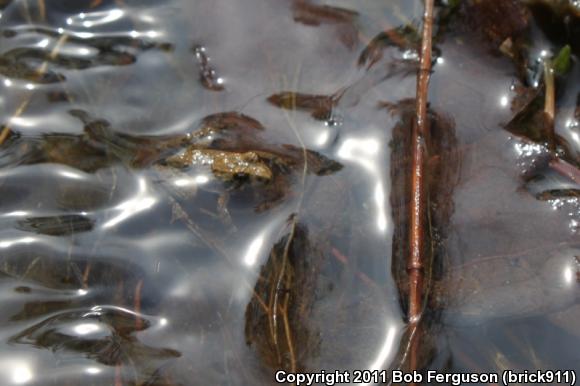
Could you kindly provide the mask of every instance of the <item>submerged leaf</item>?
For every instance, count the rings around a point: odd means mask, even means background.
[[[321,120],[327,120],[331,118],[332,114],[332,110],[337,101],[338,97],[325,95],[315,95],[291,92],[282,92],[268,97],[268,102],[277,107],[289,110],[299,110],[309,112],[314,119]]]
[[[420,42],[420,36],[414,25],[406,25],[386,31],[380,33],[373,38],[364,49],[359,56],[358,65],[361,66],[371,67],[383,57],[383,52],[385,48],[393,46],[397,47],[402,50],[414,50],[417,57],[416,51]]]
[[[35,27],[28,27],[17,32],[13,30],[8,37],[12,38],[22,33],[37,33],[45,36],[47,41],[53,39],[57,45],[56,41],[61,41],[63,45],[73,44],[84,48],[89,54],[81,56],[65,53],[58,53],[34,47],[14,48],[2,53],[0,57],[0,73],[9,78],[22,79],[29,82],[43,84],[64,82],[66,79],[63,73],[66,70],[81,70],[104,66],[126,66],[136,62],[139,53],[153,49],[167,50],[173,47],[168,43],[156,43],[125,36],[114,36],[83,38],[67,34],[65,38],[56,31],[48,29]]]
[[[71,353],[79,353],[99,363],[107,365],[114,365],[120,362],[136,362],[138,366],[145,367],[151,362],[181,357],[181,353],[171,348],[149,346],[141,342],[132,335],[136,330],[135,326],[136,322],[135,315],[124,310],[111,307],[98,307],[98,311],[91,309],[61,312],[34,325],[10,339],[11,343],[26,344],[49,349],[58,356],[65,357]],[[73,327],[80,325],[79,321],[95,327],[92,333],[78,334]],[[147,319],[138,316],[142,325],[141,329],[149,328],[151,324]]]
[[[526,99],[527,105],[517,112],[510,122],[506,126],[507,130],[515,134],[523,136],[537,143],[551,143],[552,139],[550,136],[552,129],[551,123],[544,113],[544,99],[542,93],[532,93],[529,95],[533,98]]]
[[[254,346],[263,361],[273,369],[282,369],[293,372],[305,369],[305,359],[317,345],[316,333],[310,330],[308,321],[315,297],[317,277],[322,255],[311,245],[306,227],[296,222],[295,218],[290,218],[289,233],[274,245],[266,262],[261,268],[259,277],[254,289],[254,295],[246,308],[245,319],[245,333],[247,344]]]
[[[315,26],[327,23],[331,24],[334,23],[351,23],[358,16],[357,12],[343,8],[324,5],[315,5],[303,0],[295,0],[293,6],[294,16],[294,20],[305,24]]]
[[[317,5],[309,3],[308,0],[293,0],[293,17],[295,21],[310,26],[318,26],[326,24],[335,25],[340,41],[350,49],[354,47],[358,37],[358,31],[356,27],[355,22],[358,16],[357,12],[343,8],[324,5]]]
[[[454,122],[446,116],[429,111],[430,136],[426,139],[429,156],[425,166],[428,178],[426,178],[427,206],[429,221],[424,222],[426,239],[423,246],[424,265],[426,272],[432,272],[433,279],[438,279],[445,260],[445,244],[454,208],[453,193],[458,181],[460,170],[460,162],[455,131]],[[415,100],[407,99],[393,105],[389,103],[383,104],[392,114],[400,116],[399,124],[393,129],[393,138],[390,144],[392,149],[391,158],[391,171],[392,189],[390,197],[394,227],[392,254],[393,258],[392,271],[401,294],[401,306],[406,309],[409,290],[406,259],[409,253],[409,222],[412,168],[411,133],[410,129],[414,115]],[[430,288],[425,288],[427,294]]]
[[[552,61],[552,65],[553,69],[556,74],[561,76],[566,74],[569,70],[571,66],[571,58],[570,60],[571,53],[571,49],[570,45],[567,45],[562,48],[558,54]]]
[[[17,228],[25,231],[29,231],[41,234],[56,236],[60,236],[69,235],[82,232],[87,232],[93,229],[95,221],[84,215],[59,215],[61,216],[41,217],[32,217],[19,221]]]

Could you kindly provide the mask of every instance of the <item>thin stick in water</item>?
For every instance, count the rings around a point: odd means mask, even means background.
[[[427,214],[427,195],[425,161],[427,156],[426,139],[429,131],[427,116],[428,88],[431,68],[433,14],[434,0],[425,0],[425,5],[420,57],[420,66],[417,78],[415,116],[412,127],[412,147],[411,192],[409,246],[409,254],[407,262],[407,270],[409,277],[409,321],[411,330],[417,329],[422,310],[422,292],[424,277],[424,257],[425,229]],[[417,338],[421,334],[411,334],[414,338],[411,344],[410,363],[410,372],[417,368],[417,357],[416,353],[418,345]]]

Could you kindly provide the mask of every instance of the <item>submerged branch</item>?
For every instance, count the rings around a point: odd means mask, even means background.
[[[424,256],[425,229],[427,213],[427,199],[425,166],[427,157],[426,140],[428,133],[427,104],[429,79],[431,68],[433,14],[434,0],[425,0],[424,20],[421,44],[420,65],[417,80],[415,115],[412,128],[412,165],[409,246],[409,254],[407,262],[407,270],[409,278],[409,320],[411,329],[416,329],[422,312],[422,292],[424,277]],[[415,370],[417,363],[416,355],[417,339],[411,344],[410,371]]]

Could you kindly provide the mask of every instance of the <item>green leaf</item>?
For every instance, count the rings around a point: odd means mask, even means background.
[[[571,49],[570,45],[565,45],[560,51],[556,57],[552,60],[552,65],[554,72],[558,75],[565,75],[569,70],[571,66],[571,62],[570,57],[571,53]]]

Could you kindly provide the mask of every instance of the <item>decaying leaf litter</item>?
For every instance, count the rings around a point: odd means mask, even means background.
[[[565,345],[560,355],[534,341],[527,332],[539,328],[560,341],[579,332],[572,322],[578,290],[562,281],[562,271],[575,278],[578,241],[578,145],[572,141],[578,119],[577,90],[578,10],[568,2],[466,1],[434,6],[432,60],[424,60],[420,3],[409,18],[396,2],[385,9],[395,17],[367,36],[375,16],[370,10],[296,1],[287,10],[287,19],[310,33],[337,40],[336,50],[350,59],[357,76],[316,89],[299,80],[313,71],[306,60],[286,75],[276,75],[273,54],[265,53],[269,81],[276,90],[232,104],[221,95],[235,89],[218,50],[195,39],[180,47],[170,39],[88,38],[47,28],[4,28],[5,41],[30,32],[56,40],[50,50],[14,49],[2,51],[2,75],[11,82],[30,82],[33,87],[50,86],[18,99],[3,128],[1,139],[7,203],[46,203],[32,215],[5,221],[7,231],[36,236],[10,237],[47,246],[34,251],[4,243],[12,253],[3,258],[3,272],[19,297],[48,288],[59,291],[58,300],[34,300],[12,315],[14,321],[40,317],[40,322],[12,336],[11,343],[53,350],[61,358],[83,357],[112,369],[93,382],[100,385],[108,375],[117,384],[194,384],[178,366],[207,380],[267,381],[272,368],[293,371],[356,365],[361,352],[374,359],[371,337],[384,337],[384,322],[393,319],[399,328],[390,356],[379,367],[493,370],[570,364],[579,354]],[[99,95],[67,84],[80,72],[95,67],[139,65],[139,57],[149,52],[174,71],[177,79],[187,79],[201,86],[194,94],[211,107],[181,133],[150,134],[118,123],[125,120],[100,112],[95,101],[106,104],[107,89]],[[192,285],[191,301],[169,298],[167,303],[189,310],[173,317],[183,335],[192,327],[199,344],[143,345],[144,334],[162,321],[159,291],[166,287],[156,275],[165,252],[153,252],[150,267],[124,268],[118,257],[136,247],[101,227],[127,220],[114,214],[122,209],[132,183],[146,193],[151,187],[142,181],[154,181],[151,195],[131,208],[135,212],[151,210],[159,198],[164,204],[143,234],[153,237],[156,226],[189,237],[183,255],[195,257],[196,264],[181,257],[168,258],[178,266],[191,268],[190,280],[201,272],[228,277],[247,293],[241,307],[233,291],[226,296],[206,279]],[[391,152],[372,161],[390,187],[375,184],[375,197],[386,202],[392,233],[383,234],[387,248],[369,234],[365,197],[370,189],[353,166],[364,153],[353,156],[347,150],[370,113],[381,118],[379,142]],[[36,191],[17,199],[21,178],[9,170],[45,165],[61,165],[71,176],[94,175],[84,196],[68,181],[55,188],[41,176],[49,201]],[[17,120],[37,108],[39,96],[61,105],[59,112],[76,131],[27,131]],[[252,240],[251,229],[269,217],[274,224],[253,274],[236,276],[241,258],[240,246]],[[65,325],[94,320],[112,330],[105,340],[85,341],[72,334],[54,332]],[[391,95],[380,86],[412,78],[417,71],[434,79],[428,93],[419,79],[417,93]],[[27,21],[46,22],[48,9],[42,3],[16,2],[4,6]],[[486,105],[488,89],[473,90],[479,79],[499,77],[506,86],[497,106]],[[95,59],[82,61],[60,52],[68,43],[96,47]],[[330,146],[320,148],[306,124],[335,137]],[[92,2],[85,9],[112,6],[130,10],[132,4]],[[175,53],[181,51],[191,56],[189,75]],[[115,75],[127,88],[136,87],[130,73]],[[282,140],[267,133],[277,130],[271,119],[287,128]],[[418,113],[430,130],[412,130]],[[251,104],[258,103],[268,113],[259,118]],[[479,354],[467,348],[489,340]],[[458,103],[462,97],[489,113]],[[139,31],[139,18],[130,19],[133,29]],[[521,328],[510,327],[504,320],[515,320]],[[352,321],[353,315],[366,315],[358,324]],[[71,372],[64,384],[76,382]],[[196,357],[198,365],[184,365]]]

